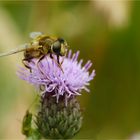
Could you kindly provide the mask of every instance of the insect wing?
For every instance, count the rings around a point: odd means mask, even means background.
[[[25,44],[19,46],[19,47],[12,50],[8,52],[2,53],[0,53],[0,57],[11,55],[19,52],[25,51],[26,49],[31,47],[31,45],[27,43]]]
[[[44,33],[40,32],[31,32],[30,34],[30,38],[34,39],[42,35]]]

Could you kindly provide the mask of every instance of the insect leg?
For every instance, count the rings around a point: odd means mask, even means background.
[[[60,64],[62,65],[64,61],[65,56],[64,55]]]
[[[38,60],[36,64],[41,73],[44,75],[44,73],[40,67],[39,65],[40,61],[44,59],[45,55],[42,55]],[[44,88],[42,84],[40,87],[40,90],[44,90],[42,89]],[[48,76],[45,75],[47,79],[49,79]]]
[[[42,55],[39,59],[37,63],[38,63],[42,60],[44,59],[45,55]]]
[[[63,68],[62,70],[62,65],[61,65],[63,62],[60,63],[59,58],[60,58],[58,54],[57,57],[57,63],[58,65],[64,74]],[[64,61],[64,60],[65,59],[61,60]]]
[[[43,72],[39,66],[40,61],[44,59],[45,55],[43,55],[38,59],[37,64],[37,66],[43,75]]]
[[[57,55],[57,61],[56,61],[59,67],[62,71],[64,74],[63,68],[62,70],[62,65],[60,63],[59,59],[59,55]]]
[[[61,65],[59,61],[59,56],[57,54],[57,60],[55,59],[54,58],[50,52],[50,58],[53,59],[54,62],[56,63],[63,73],[64,73],[64,72]]]
[[[52,53],[50,53],[50,58],[53,59]]]
[[[31,73],[31,67],[28,67],[30,66],[26,64],[28,63],[25,63],[30,61],[26,59],[22,59],[22,62],[24,66],[30,70]]]
[[[58,54],[57,57],[57,62],[60,66],[59,56]]]

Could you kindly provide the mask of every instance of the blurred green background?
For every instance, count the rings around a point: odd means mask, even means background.
[[[80,138],[100,140],[113,139],[128,139],[134,134],[140,132],[140,2],[136,1],[118,0],[120,1],[94,1],[88,0],[86,1],[25,1],[21,2],[15,1],[4,2],[0,1],[0,51],[2,52],[13,49],[19,45],[29,41],[29,33],[33,31],[40,31],[50,35],[61,36],[65,38],[73,51],[80,50],[80,58],[84,58],[85,62],[89,59],[93,61],[93,67],[91,68],[96,70],[96,78],[92,81],[90,86],[91,92],[90,94],[83,92],[83,95],[78,98],[84,110],[84,121],[82,129],[74,138],[80,139]],[[0,139],[24,139],[24,137],[21,133],[21,122],[24,114],[36,96],[36,91],[32,86],[21,80],[16,75],[17,65],[22,65],[21,62],[23,55],[22,53],[16,55],[0,58]]]

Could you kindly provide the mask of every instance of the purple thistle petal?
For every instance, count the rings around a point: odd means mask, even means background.
[[[92,66],[89,65],[93,65],[92,64],[90,60],[85,64],[84,68],[87,70]]]
[[[81,59],[79,63],[80,68],[83,62],[83,59]]]
[[[53,60],[48,56],[47,56],[37,64],[38,60],[36,59],[32,59],[32,61],[28,63],[29,67],[31,68],[32,72],[25,68],[19,67],[17,74],[21,79],[26,81],[32,84],[38,88],[42,85],[45,87],[44,90],[45,91],[40,91],[42,95],[49,93],[53,93],[52,96],[56,97],[56,102],[58,102],[61,95],[65,97],[65,100],[67,105],[67,100],[73,96],[82,95],[79,93],[83,90],[89,92],[89,89],[86,87],[88,86],[90,81],[94,78],[95,74],[95,70],[94,69],[90,75],[88,71],[92,65],[91,61],[89,61],[83,66],[82,67],[83,60],[77,61],[79,55],[79,51],[72,55],[72,51],[70,50],[67,57],[66,56],[62,65],[62,70],[63,68],[64,74],[56,62]],[[56,57],[54,54],[54,59],[56,59]],[[62,58],[60,58],[60,63],[62,60]]]
[[[71,60],[74,61],[75,55],[76,55],[75,52],[72,56]]]
[[[95,77],[96,73],[95,75],[95,70],[93,70],[89,77],[90,81],[91,80]]]
[[[73,57],[73,61],[77,61],[80,51],[77,51],[74,58]]]
[[[71,57],[72,51],[71,49],[68,53],[68,59],[72,58]]]
[[[88,92],[90,92],[90,90],[86,87],[84,85],[83,89]]]

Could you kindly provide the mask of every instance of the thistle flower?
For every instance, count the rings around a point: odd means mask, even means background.
[[[72,96],[81,95],[80,93],[83,89],[89,92],[89,89],[86,87],[88,86],[90,81],[94,78],[95,74],[95,70],[94,69],[90,75],[88,71],[92,64],[89,60],[82,68],[82,64],[83,60],[77,61],[79,55],[79,51],[72,55],[72,51],[70,51],[69,50],[68,55],[64,60],[62,64],[62,68],[64,72],[60,69],[55,61],[47,56],[41,61],[39,63],[37,68],[36,62],[37,64],[37,59],[34,59],[27,65],[31,68],[32,72],[31,72],[25,68],[20,68],[18,72],[19,77],[24,80],[34,85],[38,88],[39,88],[43,87],[43,91],[41,91],[42,94],[47,93],[53,93],[52,97],[56,97],[58,104],[59,99],[61,96],[65,97],[65,101],[67,105],[67,101],[69,97],[70,99]],[[62,61],[62,58],[60,58],[60,61]]]
[[[62,66],[62,70],[54,60],[47,56],[37,64],[38,59],[32,59],[28,64],[31,70],[31,71],[25,68],[20,67],[17,74],[22,79],[32,84],[39,89],[41,93],[40,100],[40,106],[37,113],[35,117],[34,123],[36,124],[36,128],[32,128],[32,121],[27,125],[25,120],[24,126],[23,125],[22,130],[27,130],[23,133],[26,137],[34,139],[39,138],[60,139],[64,139],[71,138],[77,133],[78,133],[81,127],[83,118],[79,103],[76,98],[77,95],[81,95],[81,90],[85,90],[89,92],[88,86],[90,81],[94,78],[95,74],[95,70],[92,71],[90,75],[89,71],[88,71],[92,64],[89,60],[83,67],[82,64],[83,60],[77,61],[79,55],[79,51],[72,55],[72,51],[69,51],[67,57],[64,58],[64,62],[61,57],[59,62],[63,61]],[[57,56],[53,56],[55,60]],[[26,128],[25,126],[30,126]]]

